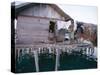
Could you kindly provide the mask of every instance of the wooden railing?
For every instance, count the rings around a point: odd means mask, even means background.
[[[82,54],[87,56],[87,60],[89,57],[92,57],[94,52],[94,49],[91,45],[87,44],[75,44],[71,45],[57,44],[44,44],[40,45],[16,45],[16,49],[15,47],[16,50],[15,55],[17,56],[15,56],[17,59],[17,61],[20,61],[19,57],[21,56],[19,55],[29,54],[33,54],[35,62],[36,70],[38,73],[39,69],[38,58],[38,54],[43,53],[47,53],[45,52],[50,53],[52,53],[56,55],[56,60],[55,65],[56,63],[55,68],[55,70],[58,70],[59,64],[60,60],[59,62],[60,54],[63,52],[67,52],[69,54],[76,52],[79,52],[79,54]]]

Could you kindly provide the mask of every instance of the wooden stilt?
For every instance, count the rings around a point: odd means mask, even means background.
[[[34,56],[36,69],[36,72],[39,72],[39,67],[38,58],[38,54],[36,50],[34,50]]]
[[[50,55],[52,52],[50,47],[48,48],[49,50]]]
[[[87,46],[86,50],[86,54],[88,57],[88,52],[89,48]]]
[[[29,53],[30,55],[32,51],[31,50],[33,49],[29,48]]]
[[[94,48],[92,46],[91,51],[91,56],[92,56],[94,52]]]
[[[19,55],[17,56],[18,58],[17,57],[18,61],[19,63],[19,58],[20,54],[19,53],[20,53],[20,49],[16,49],[19,51],[16,52],[19,52],[17,54]]]
[[[26,53],[29,54],[29,48],[26,48]]]
[[[89,57],[91,54],[91,47],[89,50]]]
[[[41,51],[40,50],[42,49],[38,48],[39,55]]]
[[[60,50],[56,49],[56,62],[55,67],[55,71],[57,71],[59,66],[60,66],[59,59],[59,51]]]
[[[83,54],[87,53],[86,52],[84,47],[83,50]]]
[[[22,47],[22,51],[21,55],[23,56],[25,53],[25,49],[23,48]]]

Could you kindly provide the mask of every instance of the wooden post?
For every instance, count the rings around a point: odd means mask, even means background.
[[[20,53],[20,49],[17,48],[18,52],[17,50],[18,53],[16,54],[18,54],[17,59],[18,63],[19,62],[19,58],[20,54],[19,53]]]
[[[28,55],[29,52],[29,48],[26,48],[26,52]]]
[[[62,52],[65,52],[65,50],[66,49],[62,48]]]
[[[55,71],[57,71],[59,66],[60,66],[59,59],[59,51],[60,50],[56,49],[56,62],[55,67]]]
[[[89,48],[87,46],[86,50],[86,54],[88,57],[88,52]]]
[[[39,48],[39,55],[41,53],[40,49],[41,50],[39,46],[38,50]]]
[[[66,52],[69,53],[68,47],[67,49],[66,47]]]
[[[91,57],[94,53],[94,47],[92,47],[91,50]]]
[[[84,49],[85,53],[86,56],[86,48],[87,50],[86,46]]]
[[[86,54],[85,48],[83,46],[82,51],[83,49],[83,54]]]
[[[50,55],[52,52],[50,47],[48,48],[49,50]]]
[[[89,57],[91,54],[91,49],[90,46],[88,51]]]
[[[29,54],[33,53],[32,52],[31,50],[33,49],[29,48]]]
[[[39,65],[38,60],[38,54],[36,50],[32,51],[34,52],[34,58],[35,60],[36,72],[39,72],[39,67],[38,63]]]
[[[91,54],[91,47],[90,48],[89,46],[87,51],[89,57]]]
[[[22,48],[22,57],[25,53],[25,48]]]

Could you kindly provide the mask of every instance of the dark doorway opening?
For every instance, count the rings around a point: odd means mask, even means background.
[[[49,31],[50,33],[54,33],[55,31],[55,22],[51,21],[50,20]]]

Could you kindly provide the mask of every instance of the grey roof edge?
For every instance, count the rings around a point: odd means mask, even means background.
[[[26,9],[34,5],[35,4],[45,4],[49,5],[55,9],[60,15],[64,17],[66,21],[70,19],[74,20],[70,17],[70,16],[63,11],[60,7],[55,4],[43,3],[35,3],[29,2],[23,3],[19,5],[15,5],[15,2],[12,2],[11,5],[11,7],[15,7],[16,14],[17,14],[24,10],[25,9]]]
[[[68,18],[71,19],[72,19],[69,15],[64,12],[60,7],[55,4],[51,4],[51,8],[52,6],[57,12],[58,10],[58,14],[59,13],[64,17],[68,19]]]

